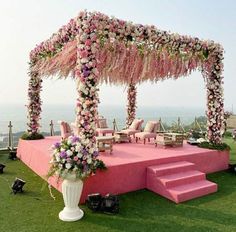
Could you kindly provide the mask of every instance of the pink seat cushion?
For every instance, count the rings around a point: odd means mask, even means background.
[[[72,132],[70,127],[68,123],[63,121],[58,122],[60,123],[61,137],[65,139],[66,138],[68,138],[71,134],[72,136]]]
[[[103,119],[98,119],[98,128],[108,128],[106,119],[102,118]]]
[[[110,128],[97,128],[96,131],[98,133],[104,134],[109,133],[114,133],[114,130]]]
[[[150,138],[156,138],[156,133],[142,132],[138,132],[140,133],[136,133],[135,136],[137,138],[143,139]]]
[[[74,135],[78,136],[79,134],[79,130],[75,122],[72,122],[70,125]]]
[[[137,130],[138,126],[139,128],[140,120],[138,119],[134,119],[132,123],[129,127],[129,129]]]
[[[144,132],[149,132],[149,133],[153,132],[154,126],[155,128],[155,123],[150,121],[148,122],[147,123],[144,129]]]
[[[140,132],[139,130],[129,129],[126,129],[119,131],[126,134],[129,136],[134,134]]]
[[[143,119],[139,119],[139,124],[137,128],[136,129],[140,131],[142,126],[142,123],[145,121]]]

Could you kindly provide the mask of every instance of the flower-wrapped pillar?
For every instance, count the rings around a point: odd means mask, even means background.
[[[128,103],[127,108],[127,112],[126,127],[129,127],[135,118],[136,114],[136,100],[137,90],[135,84],[131,84],[133,83],[129,84],[127,92],[127,97]]]
[[[86,31],[81,30],[77,38],[77,45],[78,43],[77,52],[77,64],[76,68],[75,75],[77,79],[77,89],[78,93],[77,106],[77,116],[76,120],[79,132],[79,136],[81,139],[81,144],[84,156],[89,156],[94,160],[98,154],[96,144],[95,138],[96,130],[96,122],[98,115],[97,111],[98,105],[98,74],[96,57],[95,55],[98,47],[96,35],[94,31],[92,32],[94,28],[89,21],[84,20],[83,24]],[[88,159],[87,158],[87,162],[83,164],[85,169],[91,164],[92,160]]]
[[[41,106],[42,102],[40,98],[40,94],[42,87],[42,80],[38,75],[37,73],[32,72],[31,71],[30,76],[28,91],[28,101],[29,101],[27,106],[28,110],[28,124],[27,122],[28,127],[28,131],[29,135],[36,134],[39,132],[39,131],[40,124],[39,123],[41,111],[42,111]]]
[[[213,52],[211,59],[211,63],[205,71],[206,82],[207,92],[207,113],[208,121],[207,119],[208,138],[210,142],[218,144],[222,142],[222,136],[224,129],[224,110],[223,87],[223,78],[222,74],[223,68],[223,50],[220,45]]]

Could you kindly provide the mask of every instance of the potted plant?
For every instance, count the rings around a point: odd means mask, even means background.
[[[98,154],[98,151],[95,145],[89,148],[82,144],[79,137],[75,136],[71,136],[66,139],[62,139],[61,142],[55,143],[52,147],[53,152],[52,157],[50,162],[51,166],[48,173],[48,177],[55,175],[59,178],[63,179],[62,186],[62,192],[65,206],[63,210],[59,213],[59,218],[64,221],[74,221],[78,220],[82,218],[84,214],[82,210],[78,206],[82,191],[83,185],[83,180],[91,175],[95,174],[97,169],[106,169],[105,165],[102,161],[97,158]]]

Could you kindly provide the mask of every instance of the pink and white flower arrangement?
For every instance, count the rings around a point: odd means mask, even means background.
[[[88,153],[88,149],[84,149],[84,148],[81,144],[81,138],[74,136],[67,137],[68,138],[56,143],[52,147],[52,157],[50,162],[51,166],[49,171],[48,176],[56,175],[61,178],[66,178],[69,176],[73,176],[78,179],[82,180],[96,173],[98,169],[102,170],[106,169],[105,165],[102,161],[98,159],[98,153],[97,148],[90,148]]]

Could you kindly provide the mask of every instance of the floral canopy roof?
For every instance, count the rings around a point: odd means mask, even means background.
[[[76,18],[71,19],[69,23],[61,28],[47,40],[38,45],[30,54],[30,76],[28,94],[29,98],[28,111],[28,115],[29,121],[28,125],[30,133],[37,133],[40,126],[39,123],[41,110],[41,104],[40,93],[42,86],[42,77],[47,77],[52,75],[56,75],[62,78],[66,78],[70,75],[76,79],[78,95],[76,119],[81,137],[85,138],[84,149],[88,150],[94,145],[95,141],[97,113],[97,108],[99,100],[97,83],[105,82],[117,84],[128,84],[128,111],[127,124],[129,125],[135,117],[136,101],[136,84],[149,80],[154,82],[168,78],[172,78],[176,79],[182,76],[186,76],[198,68],[201,70],[206,82],[207,94],[207,120],[208,138],[211,142],[218,143],[222,142],[222,129],[224,125],[223,78],[222,74],[223,68],[223,49],[221,45],[211,40],[201,40],[197,38],[170,33],[158,29],[154,26],[146,26],[139,24],[135,24],[114,18],[111,18],[101,13],[97,12],[92,13],[83,11]]]
[[[139,24],[135,24],[114,18],[110,18],[102,13],[97,12],[91,13],[83,11],[76,18],[71,19],[69,23],[61,28],[47,40],[38,45],[30,54],[30,66],[32,72],[37,72],[39,76],[44,77],[55,75],[65,78],[71,75],[75,77],[78,56],[83,64],[88,62],[88,51],[79,49],[79,44],[84,42],[87,47],[96,41],[97,45],[94,49],[93,53],[95,54],[97,62],[97,70],[100,82],[120,83],[141,82],[148,80],[155,81],[162,80],[166,78],[176,78],[187,75],[198,68],[207,72],[210,70],[216,54],[222,54],[223,49],[220,44],[215,43],[211,40],[202,40],[188,36],[181,36],[177,34],[173,34],[158,29],[154,26],[146,26]],[[88,70],[83,70],[84,76],[88,75]],[[89,40],[86,32],[90,32],[91,36]],[[86,22],[90,22],[89,28],[86,28]]]

